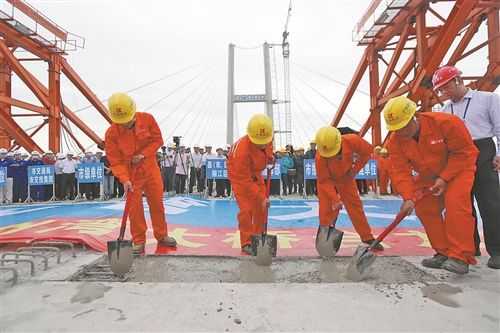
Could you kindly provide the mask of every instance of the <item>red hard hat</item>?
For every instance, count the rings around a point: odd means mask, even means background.
[[[443,66],[435,71],[432,80],[434,90],[438,89],[453,79],[461,75],[463,73],[455,67],[453,66]]]

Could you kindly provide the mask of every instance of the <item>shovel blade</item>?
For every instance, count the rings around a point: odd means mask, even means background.
[[[318,229],[316,239],[316,247],[317,251],[321,257],[325,258],[329,258],[334,257],[340,248],[343,237],[344,231],[339,230],[332,226],[328,227],[324,227],[320,226]]]
[[[358,280],[362,279],[363,275],[376,259],[376,255],[371,251],[367,245],[360,245],[356,250],[349,265],[348,270],[348,275],[354,280]]]
[[[256,265],[267,266],[271,265],[272,261],[272,257],[275,257],[277,252],[277,235],[262,234],[260,235],[251,235],[252,248],[252,252],[256,257]]]
[[[122,276],[129,272],[132,265],[133,259],[132,242],[128,240],[123,240],[119,241],[118,240],[114,241],[107,241],[108,257],[110,267],[113,273],[118,276]]]

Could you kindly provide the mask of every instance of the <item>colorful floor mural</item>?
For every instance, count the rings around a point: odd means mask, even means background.
[[[106,241],[116,239],[125,201],[117,201],[103,202],[38,204],[0,207],[0,242],[25,242],[33,240],[64,239],[86,243],[89,247],[99,251],[106,251]],[[169,227],[169,233],[177,239],[179,245],[176,250],[157,247],[152,231],[148,229],[146,253],[151,254],[207,255],[241,255],[236,216],[238,209],[235,200],[206,200],[193,197],[174,197],[164,199]],[[317,256],[314,243],[318,222],[318,202],[314,200],[272,200],[269,216],[269,233],[278,235],[278,256]],[[433,253],[424,231],[416,216],[409,216],[401,224],[395,232],[386,238],[384,255],[427,255]],[[392,221],[401,203],[401,200],[363,200],[366,214],[375,235],[379,233]],[[345,210],[342,210],[336,226],[345,232],[340,255],[351,255],[360,242],[359,237],[355,232]],[[147,219],[149,213],[145,202]]]

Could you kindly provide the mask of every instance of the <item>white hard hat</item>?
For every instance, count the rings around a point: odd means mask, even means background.
[[[50,150],[49,150],[45,152],[45,155],[49,154],[53,154],[54,153]]]
[[[17,151],[14,151],[13,155],[22,155],[22,152],[19,150],[15,150]]]
[[[8,152],[7,149],[3,148],[0,148],[0,154],[6,154]]]
[[[14,154],[13,153],[9,151],[9,153],[8,151],[6,156],[8,157],[12,157]]]
[[[31,154],[31,156],[41,156],[39,152],[37,151],[32,151]]]
[[[71,151],[69,151],[65,154],[68,155],[76,155]]]
[[[192,147],[195,148],[200,148],[200,145],[198,144],[196,144]]]
[[[58,158],[56,159],[64,159],[65,157],[65,155],[64,154],[60,152],[61,153],[57,153],[56,157]]]

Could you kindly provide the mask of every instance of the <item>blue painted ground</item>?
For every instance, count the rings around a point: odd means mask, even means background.
[[[40,220],[74,218],[97,218],[120,217],[123,210],[124,201],[117,201],[82,203],[64,203],[0,206],[0,227],[15,224]],[[233,227],[237,224],[236,219],[238,208],[235,200],[207,200],[191,197],[173,197],[164,199],[167,216],[170,223],[189,225],[200,227]],[[318,226],[318,200],[272,200],[269,216],[270,227],[296,228],[313,227]],[[388,225],[395,216],[401,204],[401,200],[365,200],[363,203],[370,225],[381,227]],[[402,223],[402,227],[421,227],[420,223],[415,216],[410,216]],[[345,210],[342,210],[336,225],[340,226],[352,226]],[[145,207],[147,212],[147,203]]]

